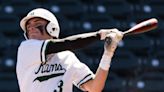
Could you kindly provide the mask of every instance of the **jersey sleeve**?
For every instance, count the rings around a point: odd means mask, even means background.
[[[37,62],[41,62],[39,61],[43,62],[46,62],[46,58],[45,51],[46,47],[45,49],[46,45],[46,41],[40,40],[29,40],[24,42],[19,46],[18,53],[18,60],[28,62],[33,62],[34,64],[35,60]]]
[[[85,47],[95,42],[100,40],[100,34],[97,32],[89,32],[91,33],[87,33],[70,36],[62,39],[51,39],[46,41],[46,52],[44,53],[48,54],[55,53],[68,50],[72,51],[78,49]]]
[[[75,61],[73,65],[73,69],[75,70],[74,75],[74,80],[73,81],[74,85],[82,90],[84,90],[80,88],[80,86],[88,81],[93,79],[95,76],[91,70],[90,71],[89,67],[84,64],[85,63],[80,62],[78,58],[77,57],[73,57],[75,58]]]

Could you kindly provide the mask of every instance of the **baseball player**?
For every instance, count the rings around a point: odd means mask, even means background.
[[[124,34],[116,29],[102,29],[96,32],[87,33],[71,36],[61,39],[58,38],[60,29],[58,22],[55,16],[49,11],[42,8],[38,8],[31,11],[21,20],[20,25],[24,32],[24,37],[25,35],[26,40],[21,43],[18,49],[17,64],[16,70],[19,86],[21,92],[72,92],[73,85],[77,86],[80,90],[91,92],[100,92],[103,90],[110,66],[110,63],[118,43],[122,38]],[[95,75],[85,64],[81,63],[72,51],[76,49],[81,48],[98,40],[105,40],[104,49],[104,53],[103,53],[98,69]]]

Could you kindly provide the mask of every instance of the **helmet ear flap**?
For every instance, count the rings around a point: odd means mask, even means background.
[[[49,22],[46,27],[46,29],[49,35],[53,36],[54,37],[58,38],[59,34],[59,30],[53,22]]]

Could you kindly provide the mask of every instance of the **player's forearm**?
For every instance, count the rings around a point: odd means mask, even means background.
[[[108,71],[104,70],[99,67],[96,73],[95,77],[93,81],[92,89],[93,91],[91,92],[102,92],[104,88],[106,80],[108,75]]]
[[[107,52],[105,50],[104,53],[102,57],[100,62],[99,67],[97,70],[96,75],[95,73],[95,78],[92,80],[82,85],[83,88],[90,92],[102,92],[103,88],[104,88],[105,84],[108,74],[108,73],[110,66],[111,60],[113,56],[113,54],[114,52],[105,53]]]
[[[100,68],[98,68],[97,73],[96,71],[95,78],[94,79],[87,82],[81,85],[82,89],[86,90],[88,92],[102,92],[105,85],[106,80],[108,75],[108,71],[104,70]]]
[[[97,91],[95,92],[102,92],[102,91],[104,88],[105,84],[108,74],[108,73],[110,66],[111,60],[113,56],[113,52],[110,52],[110,54],[106,54],[106,53],[105,51],[101,59],[99,66],[95,75],[95,77],[93,81],[95,83],[93,83],[95,88]]]
[[[86,33],[77,35],[71,36],[61,39],[57,39],[51,40],[47,43],[46,50],[46,54],[48,54],[60,52],[66,50],[73,50],[81,48],[86,46],[96,41],[100,40],[100,34],[97,32],[93,32],[89,33]]]

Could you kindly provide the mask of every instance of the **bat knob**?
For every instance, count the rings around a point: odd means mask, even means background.
[[[111,44],[112,40],[110,37],[106,37],[105,40],[105,41],[107,44]]]

